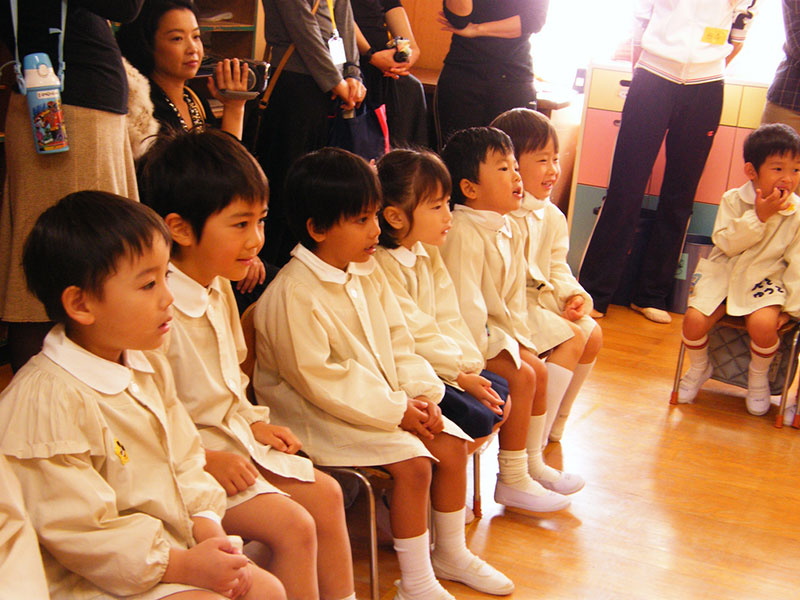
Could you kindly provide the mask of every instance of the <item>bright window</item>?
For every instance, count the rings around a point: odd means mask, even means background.
[[[612,60],[619,47],[624,51],[630,37],[633,0],[556,0],[550,3],[547,22],[543,30],[532,38],[534,67],[537,77],[556,84],[571,87],[577,68],[584,68],[591,62],[606,62]],[[728,75],[737,79],[767,83],[771,81],[777,66],[783,56],[784,27],[780,0],[759,0],[759,9],[743,49],[730,66]]]

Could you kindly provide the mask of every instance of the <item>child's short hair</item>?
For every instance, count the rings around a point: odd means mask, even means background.
[[[198,12],[193,0],[149,0],[144,3],[140,12],[136,19],[130,23],[122,24],[116,34],[117,42],[123,56],[139,71],[147,77],[151,75],[154,69],[155,34],[158,29],[160,21],[164,14],[175,9],[182,9],[189,10],[198,18]]]
[[[302,245],[311,250],[316,249],[316,243],[308,232],[307,222],[310,218],[315,226],[324,231],[345,219],[357,216],[373,208],[377,211],[381,201],[381,189],[376,172],[363,158],[340,148],[324,148],[298,158],[288,172],[285,185],[285,206],[289,228]]]
[[[507,134],[493,127],[474,127],[455,132],[449,139],[442,152],[442,158],[450,173],[452,184],[451,205],[464,204],[466,200],[461,189],[460,183],[462,179],[478,182],[480,164],[486,161],[489,152],[513,153],[514,149],[512,141]]]
[[[553,141],[554,149],[557,154],[559,147],[557,132],[550,119],[538,112],[525,108],[514,108],[503,113],[492,121],[491,126],[503,131],[511,138],[517,160],[523,154],[537,151],[543,148],[549,140]]]
[[[757,172],[769,156],[791,154],[796,157],[800,157],[800,135],[789,126],[781,123],[764,124],[747,136],[744,143],[743,152],[745,163],[751,163]]]
[[[151,247],[155,238],[162,237],[168,246],[172,239],[162,219],[147,206],[111,193],[98,191],[80,191],[68,195],[40,215],[26,241],[23,252],[23,265],[28,288],[42,302],[50,319],[59,322],[66,322],[67,316],[61,301],[62,291],[71,286],[76,286],[102,299],[105,280],[115,272],[120,259],[138,257]]]
[[[140,199],[163,217],[175,212],[189,223],[198,242],[201,238],[203,229],[208,218],[222,210],[237,199],[255,203],[268,199],[269,189],[267,180],[259,164],[237,139],[225,132],[211,128],[166,134],[160,137],[142,158],[138,170]]]
[[[436,200],[435,196],[439,190],[446,196],[450,195],[452,186],[450,176],[447,168],[439,156],[432,152],[406,149],[398,149],[390,152],[382,157],[377,164],[379,178],[383,196],[383,207],[393,206],[403,211],[408,219],[409,226],[413,226],[413,212],[420,202]],[[389,248],[396,248],[401,244],[397,236],[398,232],[386,222],[382,210],[379,216],[381,229],[380,244]]]

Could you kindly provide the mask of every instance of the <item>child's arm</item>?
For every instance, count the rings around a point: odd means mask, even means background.
[[[0,598],[26,598],[47,600],[49,596],[37,538],[26,512],[20,486],[9,466],[5,457],[0,453],[0,490],[3,490],[2,510],[0,510],[0,573]]]
[[[446,241],[441,250],[441,256],[452,280],[461,314],[482,356],[489,357],[489,340],[488,309],[483,296],[482,283],[482,274],[485,257],[485,249],[479,239],[468,235],[468,227],[454,227],[450,232]]]
[[[391,350],[397,372],[398,383],[401,389],[411,398],[423,397],[430,401],[438,404],[444,393],[444,386],[429,362],[419,355],[415,350],[415,342],[409,330],[395,295],[381,269],[376,269],[365,284],[374,286],[379,297],[384,317],[389,328],[391,340]]]
[[[712,239],[714,245],[726,255],[730,257],[740,254],[759,242],[762,238],[765,230],[765,224],[757,214],[755,205],[751,206],[741,200],[737,190],[730,190],[724,194],[717,213]]]
[[[574,276],[567,262],[567,258],[569,247],[569,237],[566,220],[560,210],[550,204],[546,210],[554,209],[553,218],[548,219],[547,224],[554,229],[553,242],[550,251],[550,282],[553,286],[556,296],[563,311],[562,315],[570,321],[575,321],[585,314],[589,314],[593,307],[591,296],[585,291]]]
[[[458,310],[458,303],[452,281],[447,274],[440,256],[429,249],[434,271],[432,284],[427,278],[420,278],[415,287],[418,296],[424,295],[433,298],[435,305],[435,314],[431,314],[421,309],[416,298],[412,297],[407,279],[400,263],[390,256],[382,253],[380,262],[414,340],[414,352],[427,360],[431,365],[438,376],[448,383],[454,384],[460,371],[479,372],[483,365],[483,357],[477,349],[469,331]],[[455,318],[460,322],[460,331],[454,323]],[[445,281],[441,276],[441,272],[447,277]],[[464,348],[472,351],[465,354]]]
[[[331,340],[340,338],[339,325],[328,308],[318,301],[313,289],[301,282],[285,279],[273,283],[262,298],[254,316],[257,335],[258,356],[269,355],[281,377],[300,395],[323,410],[347,422],[374,427],[385,430],[392,430],[400,423],[407,408],[407,394],[402,391],[393,391],[381,375],[361,362],[373,362],[373,357],[365,356],[363,361],[350,358],[339,358]]]

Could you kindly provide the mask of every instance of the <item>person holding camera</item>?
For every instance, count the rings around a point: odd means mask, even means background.
[[[420,51],[401,0],[350,0],[357,28],[356,32],[362,72],[367,90],[366,103],[373,108],[385,104],[391,143],[393,147],[413,146],[428,146],[427,109],[424,90],[421,82],[411,73],[411,69],[420,57]]]
[[[265,18],[265,36],[269,47],[268,54],[274,78],[275,68],[285,59],[285,67],[278,76],[264,113],[255,149],[256,155],[270,181],[270,207],[266,223],[266,238],[261,258],[279,267],[289,261],[290,252],[297,242],[286,221],[283,202],[283,184],[290,167],[300,156],[328,145],[330,124],[329,114],[335,112],[336,103],[340,103],[343,111],[360,105],[366,94],[360,70],[353,14],[349,0],[262,0]]]
[[[247,91],[248,65],[236,58],[220,60],[216,66],[215,75],[207,80],[210,95],[223,104],[222,119],[215,119],[206,100],[200,97],[185,83],[196,76],[204,55],[204,50],[197,18],[198,14],[193,0],[145,0],[141,13],[133,22],[121,26],[117,33],[117,40],[123,55],[134,67],[150,80],[150,97],[154,106],[154,117],[161,125],[161,129],[187,130],[211,124],[241,139],[246,98],[226,94],[222,91]]]

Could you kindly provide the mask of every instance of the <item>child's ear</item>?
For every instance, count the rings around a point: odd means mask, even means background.
[[[407,225],[407,218],[405,212],[394,206],[388,206],[383,209],[382,213],[385,220],[393,229],[400,230],[404,229]]]
[[[308,218],[306,224],[307,231],[314,242],[320,243],[326,239],[326,231],[318,227],[314,222],[312,218]]]
[[[753,164],[747,161],[744,166],[744,170],[745,174],[750,180],[754,180],[758,177],[758,173]]]
[[[176,213],[171,213],[166,216],[164,220],[170,232],[173,242],[180,246],[187,247],[192,245],[196,241],[193,229],[188,221]]]
[[[91,309],[90,302],[87,302],[88,294],[82,289],[75,285],[65,288],[61,295],[62,304],[65,312],[70,319],[81,325],[90,325],[94,323],[95,319]]]
[[[468,179],[462,178],[459,183],[459,186],[463,195],[468,199],[473,200],[477,197],[477,187],[475,183]]]

